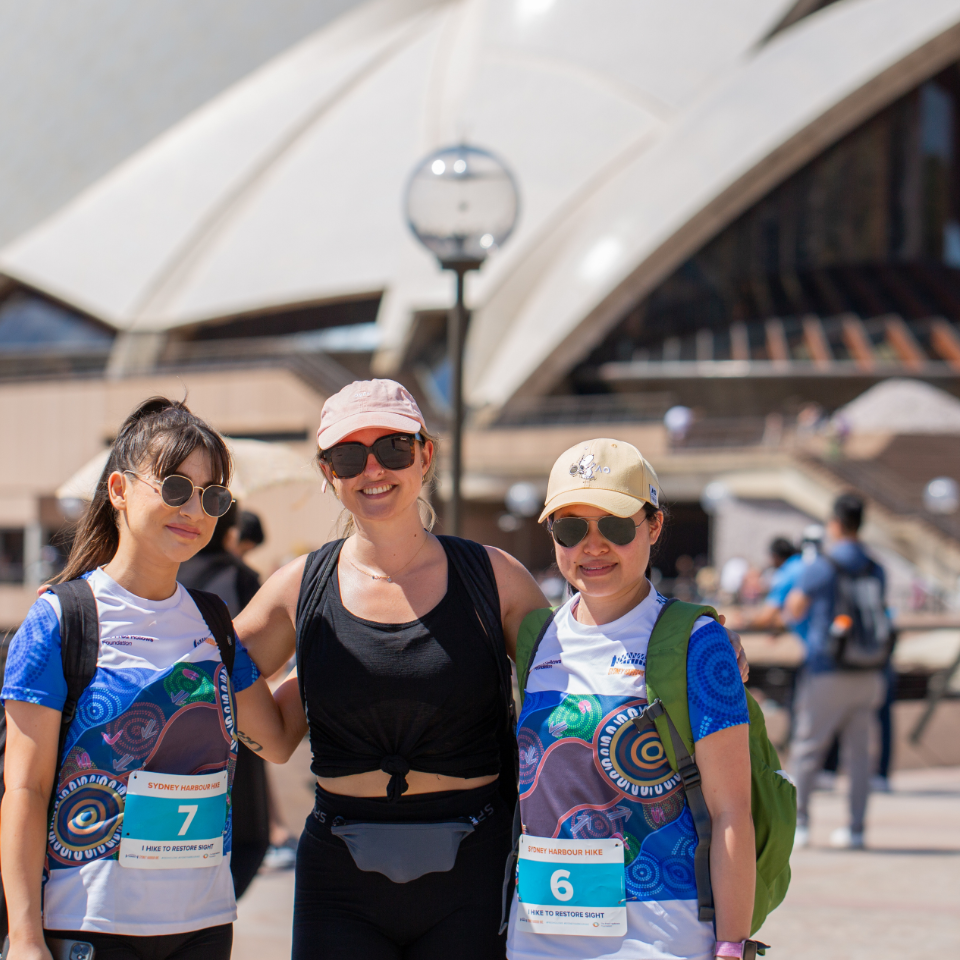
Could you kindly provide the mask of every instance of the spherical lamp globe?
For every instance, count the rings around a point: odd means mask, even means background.
[[[477,266],[509,237],[514,228],[519,210],[519,199],[515,181],[505,164],[488,151],[462,144],[439,150],[425,158],[412,174],[405,194],[405,212],[410,228],[419,241],[425,246],[447,267],[469,264]]]

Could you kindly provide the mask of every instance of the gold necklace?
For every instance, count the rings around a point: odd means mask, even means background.
[[[413,561],[419,554],[428,539],[426,535],[420,546],[406,563],[397,571],[392,575],[376,575],[364,569],[354,562],[352,558],[347,558],[351,565],[360,572],[365,575],[376,581],[385,581],[389,583],[394,583],[393,578],[399,576]]]

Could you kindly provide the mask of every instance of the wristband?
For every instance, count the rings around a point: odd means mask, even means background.
[[[756,956],[765,956],[768,945],[758,941],[746,939],[740,942],[716,941],[713,955],[718,958],[736,958],[736,960],[756,960]]]

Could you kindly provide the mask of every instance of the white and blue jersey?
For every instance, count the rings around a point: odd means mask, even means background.
[[[545,838],[592,839],[620,838],[624,843],[628,931],[625,937],[591,937],[539,934],[518,929],[514,903],[507,949],[510,960],[641,958],[704,960],[713,956],[714,924],[698,922],[694,865],[697,837],[680,777],[671,770],[657,732],[651,725],[641,734],[631,721],[647,703],[646,668],[649,637],[665,599],[652,588],[643,602],[619,620],[598,627],[581,624],[575,619],[576,596],[559,608],[531,664],[518,730],[520,761],[520,803],[524,834]],[[689,718],[695,741],[725,728],[749,722],[746,699],[735,656],[724,629],[710,618],[697,620],[688,646],[687,669]]]
[[[82,930],[145,936],[187,932],[234,921],[236,910],[229,860],[231,821],[228,792],[222,857],[216,866],[193,869],[133,870],[121,868],[118,858],[128,777],[136,769],[166,774],[197,775],[227,771],[231,783],[236,761],[234,692],[253,685],[260,673],[238,642],[231,683],[217,645],[189,593],[180,586],[168,600],[152,601],[130,594],[100,568],[89,576],[99,612],[100,646],[95,676],[81,697],[65,743],[45,861],[44,924],[47,929]],[[11,643],[5,670],[2,700],[27,702],[62,711],[67,693],[61,659],[59,599],[49,592],[35,603]]]

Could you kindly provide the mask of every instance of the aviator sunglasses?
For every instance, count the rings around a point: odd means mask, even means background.
[[[219,518],[225,515],[234,501],[230,490],[223,485],[213,484],[206,487],[197,487],[189,478],[179,475],[170,475],[163,480],[159,488],[133,471],[123,471],[146,484],[159,493],[165,504],[171,507],[180,507],[187,503],[192,497],[195,490],[200,491],[200,502],[204,513],[213,518]]]
[[[320,453],[320,459],[331,466],[334,474],[338,479],[350,479],[360,475],[366,467],[368,456],[371,452],[383,468],[396,471],[408,468],[415,462],[415,443],[422,440],[421,433],[411,434],[396,433],[379,438],[370,447],[358,442],[347,442],[339,443]]]
[[[614,545],[625,546],[635,540],[636,530],[641,524],[635,524],[632,518],[625,518],[609,515],[599,518],[566,517],[548,522],[548,529],[557,543],[564,547],[571,548],[580,543],[588,534],[589,524],[595,522],[601,535]]]

